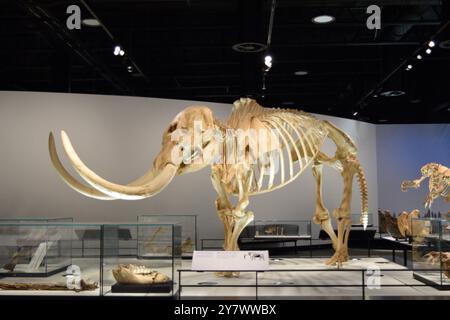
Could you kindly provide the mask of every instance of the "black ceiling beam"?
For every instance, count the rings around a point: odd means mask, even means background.
[[[62,24],[49,12],[41,6],[36,3],[36,1],[24,0],[18,0],[15,2],[31,16],[39,20],[44,27],[52,34],[55,36],[53,37],[68,47],[84,61],[94,70],[95,70],[117,90],[121,93],[126,94],[133,94],[133,91],[117,76],[113,73],[105,63],[98,58],[93,56],[93,54],[87,49],[84,46],[79,39]]]

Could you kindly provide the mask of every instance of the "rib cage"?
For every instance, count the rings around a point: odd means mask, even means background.
[[[261,194],[275,190],[284,186],[296,179],[311,163],[319,151],[327,135],[327,131],[321,121],[298,110],[280,109],[270,109],[259,106],[255,101],[248,99],[241,99],[234,104],[234,109],[227,122],[227,127],[235,129],[248,127],[248,114],[260,121],[265,129],[271,130],[278,135],[281,146],[267,155],[268,160],[270,161],[263,163],[261,158],[255,163],[250,166],[252,180],[249,186],[249,195]],[[234,187],[234,193],[238,193],[237,178],[230,182]]]

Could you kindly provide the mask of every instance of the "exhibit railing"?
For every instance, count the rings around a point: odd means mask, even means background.
[[[232,270],[228,271],[218,270],[201,271],[186,269],[179,269],[178,300],[199,298],[219,299],[234,297],[241,299],[269,299],[273,300],[282,299],[350,299],[357,300],[380,299],[444,298],[448,299],[450,294],[440,294],[441,290],[449,290],[450,280],[446,286],[438,283],[431,285],[416,280],[413,276],[416,272],[430,272],[430,269],[384,269],[370,268],[366,269],[275,269],[263,271],[250,270]],[[436,269],[432,271],[441,274],[441,281],[443,272],[450,270]],[[230,273],[239,273],[239,277],[233,277]],[[439,290],[428,291],[434,287]],[[277,289],[284,290],[284,292],[276,292]],[[423,291],[417,290],[421,288],[428,288]],[[229,278],[223,275],[228,272]],[[397,290],[382,290],[389,289],[397,288]],[[413,289],[407,292],[406,288]],[[214,290],[204,290],[206,288]]]

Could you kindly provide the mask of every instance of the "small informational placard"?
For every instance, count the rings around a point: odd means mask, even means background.
[[[194,251],[191,269],[197,271],[234,271],[239,270],[243,271],[246,270],[263,271],[269,269],[269,255],[267,250],[265,251]]]

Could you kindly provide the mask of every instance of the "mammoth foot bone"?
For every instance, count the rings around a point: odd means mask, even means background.
[[[167,282],[171,279],[166,275],[154,270],[152,270],[144,266],[139,266],[131,264],[126,265],[120,265],[112,270],[113,275],[116,281],[121,284],[150,284],[163,283]]]
[[[343,263],[348,261],[349,257],[347,248],[343,247],[336,251],[334,255],[328,260],[324,263],[327,265],[337,265],[338,267],[342,266]]]

